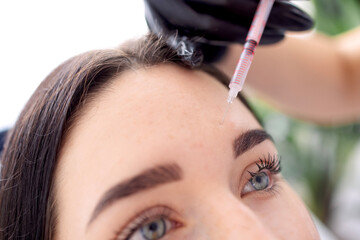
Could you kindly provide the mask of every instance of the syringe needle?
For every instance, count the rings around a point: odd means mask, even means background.
[[[224,113],[223,118],[220,124],[220,125],[224,125],[223,124],[228,113],[231,105],[231,102],[228,102],[226,106],[226,108]]]

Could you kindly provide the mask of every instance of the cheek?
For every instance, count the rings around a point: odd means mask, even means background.
[[[257,197],[256,194],[250,195],[243,200],[246,205],[256,214],[261,222],[276,236],[280,239],[287,239],[289,235],[294,237],[291,239],[319,239],[319,237],[310,215],[304,204],[292,189],[283,181],[279,183],[279,187],[276,192],[267,199]]]

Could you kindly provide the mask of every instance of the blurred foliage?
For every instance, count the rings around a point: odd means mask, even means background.
[[[359,141],[360,131],[360,123],[356,123],[344,126],[324,127],[294,119],[280,113],[264,102],[258,99],[249,99],[250,103],[258,114],[266,129],[274,138],[279,152],[282,157],[283,175],[301,196],[313,213],[314,213],[326,224],[329,216],[329,206],[335,190],[339,181],[343,175],[345,166],[355,145]],[[315,14],[314,18],[317,31],[330,35],[335,35],[346,31],[360,25],[360,0],[312,0],[315,7]]]
[[[313,0],[315,8],[315,14],[314,18],[316,23],[316,30],[329,35],[335,35],[351,29],[356,27],[360,25],[360,0]]]

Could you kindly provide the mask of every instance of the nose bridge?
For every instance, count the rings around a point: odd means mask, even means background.
[[[202,208],[204,215],[201,222],[199,224],[202,229],[196,239],[205,239],[210,240],[220,239],[224,240],[245,239],[251,239],[274,240],[275,238],[269,230],[267,230],[260,219],[250,209],[237,198],[230,193],[225,193],[220,196],[214,196],[207,199]]]

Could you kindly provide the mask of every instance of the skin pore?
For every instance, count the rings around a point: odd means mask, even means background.
[[[64,140],[56,170],[55,185],[56,206],[58,214],[55,239],[59,240],[72,239],[116,239],[116,233],[124,234],[123,230],[133,226],[141,216],[151,217],[144,224],[162,217],[169,229],[161,239],[240,239],[290,239],[318,239],[317,232],[305,207],[301,201],[279,174],[270,174],[270,170],[264,169],[269,175],[271,187],[263,191],[248,190],[250,173],[258,171],[259,158],[266,159],[277,154],[276,148],[258,123],[246,107],[238,99],[233,103],[224,124],[220,125],[226,103],[227,89],[211,76],[201,71],[188,70],[171,64],[164,64],[157,66],[128,71],[113,79],[107,88],[86,104]],[[109,189],[123,190],[114,201],[104,202],[100,201],[110,195]],[[146,179],[133,179],[140,174],[146,175]],[[138,231],[132,236],[136,239],[141,235]],[[99,202],[105,207],[99,208]],[[244,147],[247,142],[250,146]]]

